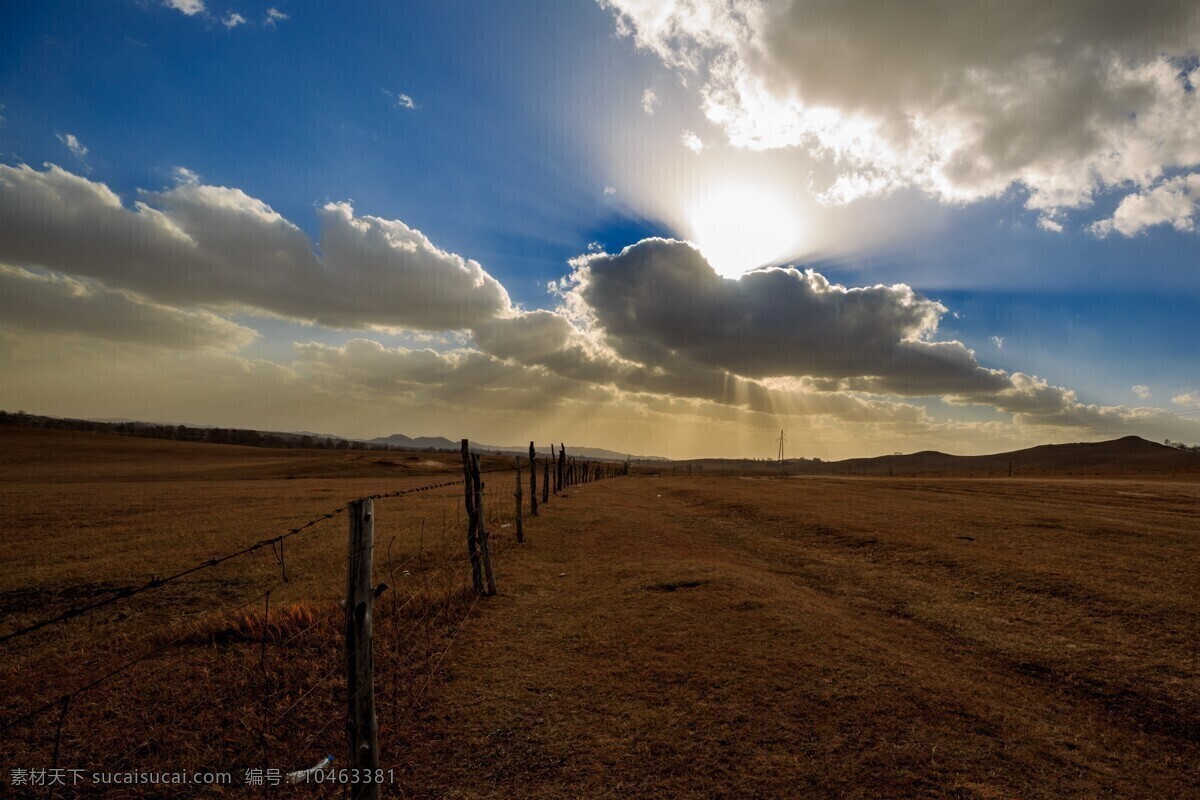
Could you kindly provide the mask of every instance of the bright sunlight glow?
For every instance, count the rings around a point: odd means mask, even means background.
[[[800,243],[803,230],[801,215],[796,205],[783,192],[742,182],[725,182],[715,185],[697,197],[686,215],[691,238],[720,275],[727,277],[737,277],[750,270],[794,255]]]

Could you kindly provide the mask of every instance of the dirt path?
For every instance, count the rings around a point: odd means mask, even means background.
[[[579,487],[529,526],[529,543],[506,557],[498,597],[481,606],[456,642],[444,684],[435,692],[399,766],[405,793],[420,797],[1199,797],[1194,597],[1179,598],[1195,564],[1195,489],[1168,490],[1152,504],[1096,487],[1055,484],[1038,493],[1006,482],[803,481],[623,479]]]

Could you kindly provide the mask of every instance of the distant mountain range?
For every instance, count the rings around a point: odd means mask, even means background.
[[[423,450],[427,449],[446,450],[452,450],[459,449],[460,443],[440,436],[434,437],[423,436],[414,438],[401,434],[393,434],[386,437],[378,437],[373,439],[361,440],[373,444],[386,445],[394,449],[411,450]]]
[[[1133,475],[1141,473],[1168,474],[1193,474],[1200,470],[1200,454],[1189,447],[1151,442],[1136,435],[1107,441],[1044,445],[1014,451],[974,456],[962,456],[933,451],[828,461],[816,459],[785,459],[784,469],[788,474],[868,476],[893,475],[950,475],[1003,477],[1009,475]],[[676,463],[701,467],[709,474],[733,471],[745,473],[778,471],[777,461],[745,461],[734,459],[696,459]]]
[[[909,472],[934,472],[950,470],[990,470],[995,474],[1007,474],[1010,463],[1016,472],[1045,472],[1103,468],[1112,474],[1150,469],[1170,468],[1173,462],[1192,464],[1200,462],[1200,455],[1185,449],[1164,445],[1133,435],[1107,441],[1041,445],[1014,451],[974,456],[957,456],[934,451],[924,451],[911,454],[852,459],[834,462],[834,467],[845,466],[852,472],[857,467],[878,474],[888,469]]]
[[[1038,446],[1015,451],[974,456],[961,456],[932,451],[830,461],[794,458],[784,460],[785,471],[790,474],[870,475],[910,474],[1015,475],[1129,474],[1148,473],[1193,474],[1200,471],[1200,446],[1151,442],[1135,435],[1112,440]],[[401,433],[372,439],[352,439],[307,431],[277,432],[165,423],[149,423],[123,419],[83,420],[0,410],[0,427],[13,426],[84,431],[186,441],[270,447],[368,450],[459,451],[461,442],[438,436],[410,437]],[[778,472],[778,462],[758,459],[704,458],[674,461],[678,468],[702,467],[706,474],[734,471],[743,474]],[[605,449],[567,445],[568,455],[604,460],[673,463],[668,458],[621,453]],[[472,448],[479,453],[528,455],[528,445],[499,446],[472,442]],[[536,447],[539,455],[549,455],[549,446]]]
[[[385,445],[393,449],[412,450],[458,450],[461,446],[460,441],[453,441],[441,436],[433,437],[410,437],[403,434],[393,434],[386,437],[379,437],[367,440],[359,440],[375,445]],[[623,461],[628,457],[638,460],[667,461],[668,459],[656,456],[635,455],[617,452],[601,448],[582,447],[566,445],[568,455],[586,458]],[[499,446],[472,442],[472,448],[478,452],[501,453],[519,455],[528,454],[528,446]],[[549,446],[535,447],[538,455],[547,455],[551,452]]]
[[[224,428],[207,425],[139,421],[125,418],[79,419],[0,410],[0,426],[36,427],[97,432],[152,438],[264,447],[373,450],[378,449],[459,451],[461,442],[438,436],[410,437],[401,433],[372,439],[352,438],[310,431],[269,431],[250,429]],[[566,446],[570,456],[597,459],[623,461],[632,455],[600,448]],[[472,449],[479,453],[528,455],[528,446],[498,446],[472,442]],[[663,457],[636,455],[633,459],[643,461],[668,461]],[[549,455],[549,445],[537,448],[538,454]]]

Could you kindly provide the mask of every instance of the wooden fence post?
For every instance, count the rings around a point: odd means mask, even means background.
[[[479,516],[476,512],[475,498],[476,492],[472,461],[467,438],[460,441],[464,473],[464,496],[465,508],[468,519],[467,546],[472,569],[472,578],[475,591],[481,596],[484,592],[484,588],[478,544],[478,524]]]
[[[530,492],[531,516],[538,516],[537,486],[537,460],[534,442],[531,441],[529,449],[530,465]]]
[[[557,496],[560,487],[558,478],[559,472],[557,464],[558,464],[558,458],[555,450],[555,446],[551,444],[551,448],[550,463],[554,465],[554,470],[552,490],[555,496]],[[544,500],[546,499],[544,494]]]
[[[521,456],[515,456],[516,480],[516,488],[514,493],[516,504],[516,541],[521,544],[524,540],[523,533],[523,516],[522,489]]]
[[[560,443],[558,458],[558,476],[556,482],[561,490],[564,486],[566,461],[565,450],[565,444]]]
[[[378,767],[378,737],[373,688],[373,605],[375,590],[372,584],[373,550],[373,500],[366,498],[351,502],[349,506],[349,549],[345,614],[345,631],[348,705],[347,729],[350,755],[350,769],[374,772]],[[351,800],[378,800],[380,783],[369,781],[351,784],[350,793]]]
[[[479,454],[472,454],[474,476],[473,480],[475,495],[475,509],[477,517],[477,526],[486,590],[485,595],[490,596],[495,595],[496,591],[495,580],[490,555],[490,547],[489,534],[486,527],[483,503],[483,494],[484,484],[481,479],[480,458]]]
[[[550,462],[548,459],[544,464],[542,492],[542,501],[544,505],[548,503],[551,482],[550,471]]]

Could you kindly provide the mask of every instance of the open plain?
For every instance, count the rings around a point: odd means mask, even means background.
[[[572,487],[525,521],[526,542],[512,542],[512,471],[499,458],[487,465],[498,596],[475,600],[461,546],[461,487],[378,501],[376,578],[390,585],[377,604],[376,647],[382,763],[395,772],[385,797],[539,797],[1171,798],[1200,796],[1200,579],[1200,485],[1193,476],[1059,477],[631,476]],[[337,515],[289,541],[283,560],[269,549],[3,644],[3,726],[44,704],[51,708],[0,733],[0,757],[11,766],[137,769],[231,769],[240,785],[246,768],[297,769],[343,749],[339,595],[345,578],[345,519]],[[0,503],[7,568],[0,573],[0,634],[292,528],[359,495],[454,480],[462,471],[450,455],[257,449],[32,430],[1,430]],[[91,787],[60,796],[162,797],[144,787]],[[61,706],[55,699],[143,656],[144,660]],[[172,796],[243,796],[249,789],[178,788]],[[286,788],[287,796],[337,796],[335,786]]]

